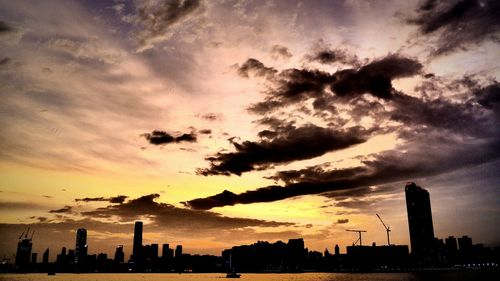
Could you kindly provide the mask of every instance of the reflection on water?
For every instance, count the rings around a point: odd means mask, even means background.
[[[240,280],[257,281],[446,281],[450,280],[455,281],[500,280],[500,274],[468,272],[435,272],[431,273],[313,273],[291,274],[243,274]],[[112,274],[64,274],[62,273],[55,276],[49,276],[45,274],[0,274],[0,281],[19,281],[109,281],[176,281],[199,280],[213,280],[215,281],[225,279],[225,274],[212,273],[208,274]]]

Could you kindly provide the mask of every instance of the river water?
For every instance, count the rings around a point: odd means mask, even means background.
[[[432,272],[430,273],[311,273],[289,274],[243,274],[239,280],[256,281],[446,281],[455,281],[500,280],[500,273],[456,272]],[[61,273],[54,276],[49,276],[46,274],[0,274],[0,280],[25,281],[185,281],[192,280],[197,281],[206,280],[221,281],[222,279],[226,280],[225,274],[209,273],[211,274],[117,274],[113,273],[105,274],[65,274]]]

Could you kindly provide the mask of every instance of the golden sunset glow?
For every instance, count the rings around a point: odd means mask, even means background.
[[[112,252],[116,245],[125,245],[125,255],[130,256],[134,221],[144,220],[144,242],[182,244],[186,252],[216,254],[233,246],[260,240],[273,241],[303,237],[308,249],[333,251],[334,245],[349,246],[358,237],[345,229],[365,229],[364,243],[385,244],[387,234],[375,214],[379,213],[392,228],[391,239],[398,244],[409,244],[404,185],[413,180],[430,191],[435,231],[439,237],[469,235],[489,246],[498,244],[499,186],[499,57],[498,23],[486,28],[478,20],[454,33],[455,23],[444,23],[435,30],[423,23],[418,1],[197,1],[191,10],[166,5],[167,1],[0,1],[0,255],[12,255],[17,237],[29,224],[36,232],[34,249],[39,252],[48,247],[56,249],[74,244],[74,233],[79,226],[88,229],[89,252]]]

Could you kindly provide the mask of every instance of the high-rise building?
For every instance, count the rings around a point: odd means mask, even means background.
[[[148,255],[148,258],[151,260],[156,260],[158,257],[159,245],[157,244],[151,244],[150,247]]]
[[[471,251],[472,247],[472,240],[469,236],[465,235],[463,236],[458,238],[458,246],[460,251],[464,253],[468,253]]]
[[[164,259],[168,258],[168,257],[170,253],[170,251],[169,244],[163,244],[162,247],[162,259]]]
[[[340,249],[338,245],[339,244],[336,244],[334,249],[336,249],[334,251],[336,256],[337,254],[337,257],[340,253]]]
[[[175,251],[175,258],[177,259],[182,257],[182,245],[177,245]]]
[[[49,248],[48,248],[44,251],[42,260],[43,264],[48,264],[49,260]]]
[[[131,260],[136,263],[140,263],[142,260],[142,250],[143,246],[142,245],[142,241],[143,223],[140,221],[136,221],[135,224],[134,228],[133,249]]]
[[[26,269],[29,266],[30,262],[32,247],[32,239],[28,238],[29,228],[25,235],[24,231],[19,238],[16,254],[15,263],[15,267],[22,270]],[[24,234],[24,239],[23,237]]]
[[[76,264],[80,264],[84,263],[87,256],[88,247],[87,242],[87,230],[83,228],[81,228],[77,230],[76,237],[76,244],[75,248],[74,261]]]
[[[449,237],[445,239],[446,248],[448,253],[450,254],[454,254],[458,250],[457,243],[457,239],[453,236],[449,236]]]
[[[406,201],[411,245],[411,249],[413,254],[427,260],[431,257],[433,249],[434,240],[434,236],[430,198],[428,191],[413,183],[408,183],[405,188]]]
[[[118,245],[116,249],[114,257],[114,261],[118,263],[123,263],[124,261],[124,256],[123,245]]]
[[[67,261],[67,256],[66,247],[62,247],[61,252],[61,253],[56,256],[56,261],[58,264],[62,263],[66,263]]]
[[[184,270],[184,264],[182,250],[182,245],[177,245],[175,251],[175,268],[176,272],[183,272]]]

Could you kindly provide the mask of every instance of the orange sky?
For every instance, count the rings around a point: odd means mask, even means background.
[[[218,254],[223,249],[240,244],[303,237],[308,248],[321,251],[351,244],[357,237],[345,229],[366,229],[365,243],[385,244],[386,234],[375,213],[391,226],[391,243],[409,244],[403,186],[411,180],[430,191],[436,237],[471,235],[474,241],[492,245],[498,243],[499,179],[497,171],[500,134],[495,124],[499,119],[499,44],[490,39],[499,32],[499,23],[492,16],[498,8],[494,1],[476,2],[459,21],[452,17],[442,20],[456,2],[439,5],[424,11],[419,1],[171,1],[115,1],[92,3],[81,1],[0,1],[0,255],[12,257],[19,233],[29,225],[36,230],[33,247],[38,253],[50,246],[53,258],[62,246],[73,247],[77,227],[88,228],[91,254],[103,251],[112,254],[116,245],[123,244],[129,256],[135,219],[145,220],[145,243],[183,244],[187,252]],[[231,199],[216,196],[228,189]],[[264,111],[254,109],[259,103],[268,106]],[[162,138],[155,139],[154,131],[161,131]],[[126,196],[124,200],[112,201],[118,195]],[[387,92],[380,91],[388,82]]]

